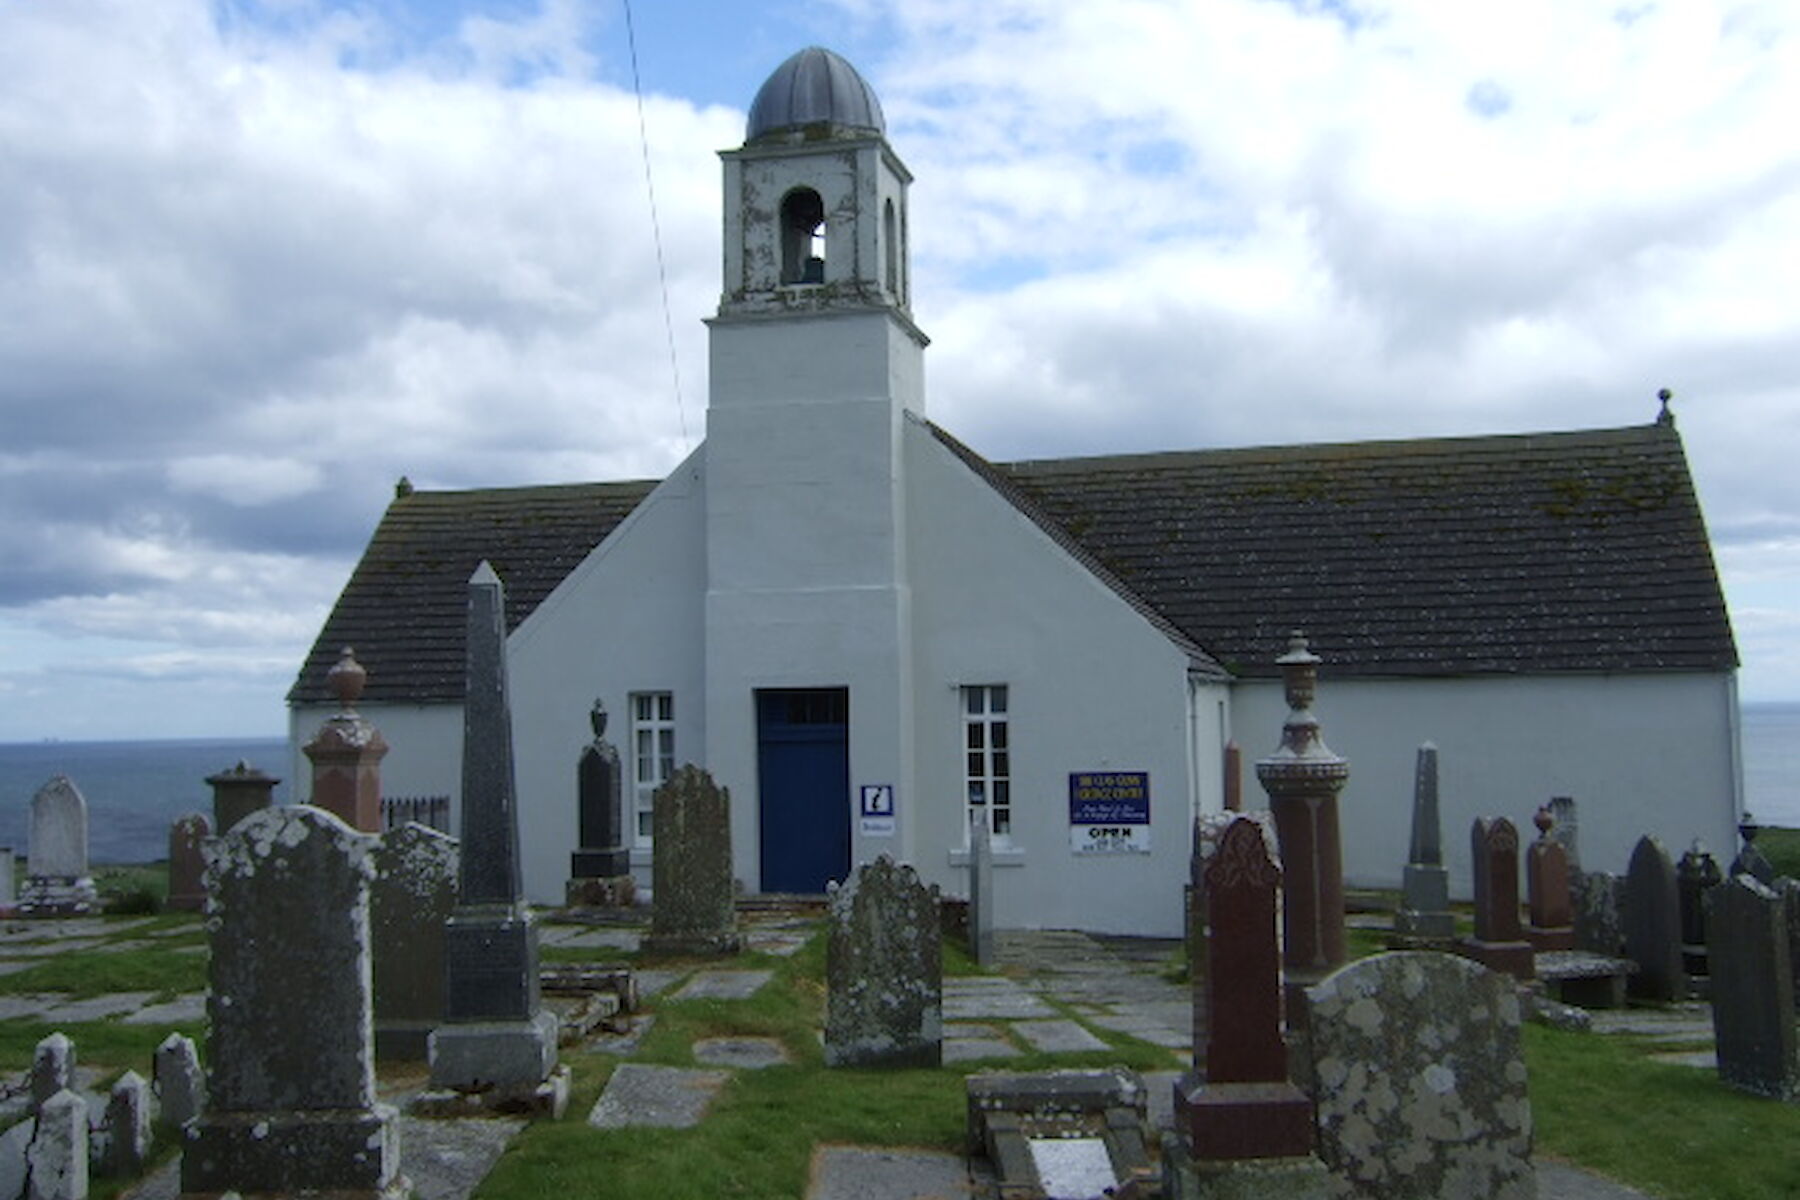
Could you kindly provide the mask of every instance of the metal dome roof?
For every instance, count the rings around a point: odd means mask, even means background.
[[[831,51],[814,45],[798,52],[779,65],[759,90],[751,106],[747,123],[746,144],[771,135],[822,125],[831,126],[834,132],[885,135],[885,121],[875,92],[848,61]]]

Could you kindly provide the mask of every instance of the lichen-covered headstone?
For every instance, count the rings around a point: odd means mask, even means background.
[[[824,1053],[827,1066],[870,1067],[940,1066],[942,1059],[942,961],[938,887],[921,882],[915,870],[884,855],[858,868],[844,884],[833,887],[828,897],[827,996]]]
[[[26,1200],[85,1200],[88,1194],[89,1176],[88,1111],[85,1101],[72,1090],[63,1089],[47,1099],[38,1114],[26,1156],[27,1168]]]
[[[151,1143],[151,1095],[149,1085],[134,1071],[128,1069],[111,1090],[105,1113],[106,1149],[104,1164],[106,1172],[112,1176],[129,1178],[141,1173],[148,1159]]]
[[[1417,753],[1409,855],[1403,871],[1402,899],[1394,920],[1394,934],[1410,945],[1420,943],[1448,943],[1455,937],[1454,920],[1449,908],[1448,873],[1442,862],[1438,783],[1438,752],[1436,746],[1428,742],[1420,746]]]
[[[207,1107],[186,1129],[182,1169],[183,1192],[290,1192],[337,1189],[369,1196],[402,1188],[396,1112],[376,1102],[373,1063],[369,946],[369,895],[375,837],[358,833],[324,809],[301,805],[260,810],[208,845],[210,971],[208,1060],[211,1066]]]
[[[1315,1073],[1320,1156],[1331,1170],[1333,1196],[1380,1200],[1528,1200],[1536,1195],[1531,1126],[1517,989],[1513,979],[1458,957],[1427,952],[1396,952],[1361,960],[1338,971],[1308,991],[1310,1034]]]
[[[1641,837],[1633,851],[1625,880],[1621,905],[1626,956],[1637,964],[1637,970],[1628,981],[1628,994],[1634,998],[1665,1002],[1685,998],[1688,987],[1681,956],[1681,930],[1678,889],[1674,866],[1666,850],[1655,838]]]
[[[445,1009],[445,926],[456,906],[458,840],[426,826],[409,822],[382,835],[374,854],[376,868],[371,897],[371,920],[375,1047],[378,1059],[426,1059],[429,1033],[443,1021]]]
[[[1619,956],[1623,947],[1623,930],[1621,912],[1622,885],[1619,877],[1609,872],[1582,872],[1575,882],[1574,928],[1577,949],[1609,956]]]
[[[157,1048],[153,1062],[153,1090],[159,1101],[159,1121],[165,1128],[178,1131],[201,1113],[205,1103],[206,1083],[193,1039],[173,1031]]]
[[[654,904],[650,929],[640,948],[647,953],[667,955],[718,955],[735,953],[742,947],[736,919],[732,864],[729,791],[717,785],[706,771],[690,764],[680,767],[653,796],[654,859],[653,868]]]
[[[1800,1099],[1800,1049],[1797,1045],[1789,935],[1783,897],[1745,873],[1710,891],[1707,899],[1712,1011],[1720,1079],[1743,1091],[1783,1100]]]
[[[169,839],[169,875],[167,907],[174,910],[199,912],[204,909],[206,896],[204,882],[204,842],[211,834],[211,826],[205,814],[196,812],[184,815],[171,824]]]
[[[97,890],[89,873],[87,804],[80,791],[68,776],[56,775],[39,789],[32,801],[27,878],[19,900],[19,913],[28,916],[57,916],[87,914],[98,906]]]

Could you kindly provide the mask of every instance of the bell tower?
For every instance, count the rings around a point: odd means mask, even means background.
[[[858,786],[876,785],[909,797],[912,775],[911,614],[906,551],[904,449],[909,420],[923,415],[923,351],[928,341],[909,316],[908,172],[886,140],[884,119],[875,93],[846,60],[814,46],[779,65],[754,98],[743,146],[723,152],[724,247],[721,300],[710,326],[710,389],[705,450],[707,577],[706,616],[706,763],[733,793],[733,836],[747,885],[788,878],[790,843],[829,825],[827,877],[844,878],[855,839],[849,810]],[[844,720],[849,779],[796,806],[792,796],[779,796],[759,715],[774,696],[827,696]],[[861,858],[901,846],[854,844]]]

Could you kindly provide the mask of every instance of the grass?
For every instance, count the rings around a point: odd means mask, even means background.
[[[1756,844],[1773,866],[1777,874],[1800,878],[1800,829],[1777,827],[1766,827],[1759,833]]]

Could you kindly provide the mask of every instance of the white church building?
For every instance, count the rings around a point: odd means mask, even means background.
[[[1226,742],[1242,745],[1246,808],[1262,805],[1250,764],[1276,747],[1285,710],[1275,661],[1297,628],[1322,658],[1318,712],[1328,744],[1352,763],[1340,809],[1347,880],[1396,884],[1406,855],[1415,747],[1439,746],[1446,859],[1466,891],[1470,819],[1505,814],[1528,835],[1531,812],[1555,794],[1577,798],[1583,864],[1621,872],[1637,836],[1652,832],[1677,853],[1697,837],[1728,856],[1741,803],[1734,641],[1680,439],[1666,410],[1644,426],[1590,431],[990,463],[927,418],[923,363],[928,341],[910,311],[909,173],[888,142],[877,97],[847,61],[814,47],[781,65],[755,97],[743,146],[724,152],[724,288],[710,327],[710,391],[705,442],[664,480],[445,492],[400,487],[288,695],[296,797],[308,794],[303,746],[335,709],[325,673],[347,645],[369,672],[360,708],[392,747],[381,767],[389,796],[459,794],[465,582],[486,559],[507,585],[508,651],[523,865],[530,899],[559,903],[577,842],[577,764],[596,697],[609,708],[635,819],[634,871],[649,879],[651,793],[679,763],[698,763],[731,791],[736,872],[748,893],[811,893],[885,851],[955,894],[964,892],[968,820],[979,813],[996,836],[998,919],[1003,926],[1178,933],[1192,817],[1221,806]]]

